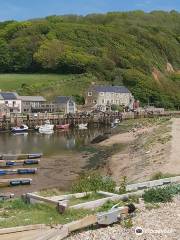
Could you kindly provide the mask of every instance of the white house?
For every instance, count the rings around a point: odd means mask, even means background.
[[[21,113],[22,111],[22,106],[21,102],[22,103],[20,99],[19,98],[18,94],[15,92],[0,92],[0,104],[4,104],[10,109],[10,113]]]
[[[131,92],[124,86],[106,86],[92,85],[88,90],[86,94],[86,105],[97,106],[95,107],[99,108],[104,111],[109,108],[109,106],[115,105],[119,106],[123,106],[126,107],[133,108],[134,98]]]
[[[75,113],[77,111],[76,104],[73,98],[74,97],[66,96],[60,96],[56,97],[55,101],[55,105],[56,103],[62,111],[65,111],[63,112],[67,114],[70,113]]]

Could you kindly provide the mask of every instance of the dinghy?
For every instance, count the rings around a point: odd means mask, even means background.
[[[66,129],[69,129],[70,125],[71,124],[62,124],[60,125],[56,125],[56,129],[64,129],[62,130]]]
[[[38,159],[42,157],[42,153],[33,153],[31,154],[2,154],[0,157],[1,160],[11,160],[26,159],[24,160],[29,159]]]
[[[16,127],[18,126],[11,128],[11,132],[14,133],[22,133],[27,132],[29,128],[28,127],[27,125],[23,124],[19,127]]]
[[[50,122],[48,119],[43,126],[42,124],[39,128],[39,133],[44,134],[50,134],[54,133],[54,129],[53,131],[54,127],[54,125],[50,124]]]
[[[0,179],[0,187],[9,187],[13,186],[26,185],[30,185],[32,183],[32,179],[28,178],[19,178],[15,179]]]
[[[22,168],[18,169],[0,169],[0,175],[5,175],[20,174],[35,174],[37,172],[37,168]]]
[[[88,125],[88,123],[83,124],[82,122],[82,124],[78,124],[78,128],[81,130],[86,130]]]

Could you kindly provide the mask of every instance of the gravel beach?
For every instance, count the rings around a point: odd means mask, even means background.
[[[173,202],[164,204],[160,204],[159,208],[148,210],[142,204],[141,209],[137,210],[136,216],[132,218],[133,222],[133,227],[129,229],[122,227],[119,223],[111,227],[96,229],[98,230],[90,230],[72,235],[65,239],[70,240],[180,240],[180,196],[175,198]],[[142,228],[143,233],[139,235],[135,233],[137,228]]]

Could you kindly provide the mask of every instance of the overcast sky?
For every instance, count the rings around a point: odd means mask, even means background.
[[[142,10],[146,11],[159,10],[166,10],[164,11],[175,10],[180,11],[180,0],[0,0],[0,21],[13,19],[18,20],[22,20],[41,17],[52,15],[75,14],[79,14],[83,15],[91,13],[102,13],[112,11],[117,11]]]

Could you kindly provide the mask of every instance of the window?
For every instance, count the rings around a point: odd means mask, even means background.
[[[104,96],[104,92],[100,92],[100,96]]]
[[[93,100],[93,103],[97,103],[97,101],[95,100]]]
[[[88,92],[88,96],[92,96],[92,92]]]
[[[16,102],[17,101],[13,101],[13,108],[15,106]]]
[[[106,103],[105,102],[104,98],[103,100],[102,98],[102,104]]]
[[[112,105],[114,102],[114,100],[111,100]]]
[[[114,95],[114,92],[112,92],[111,95]]]
[[[6,106],[8,103],[8,101],[5,101]]]

